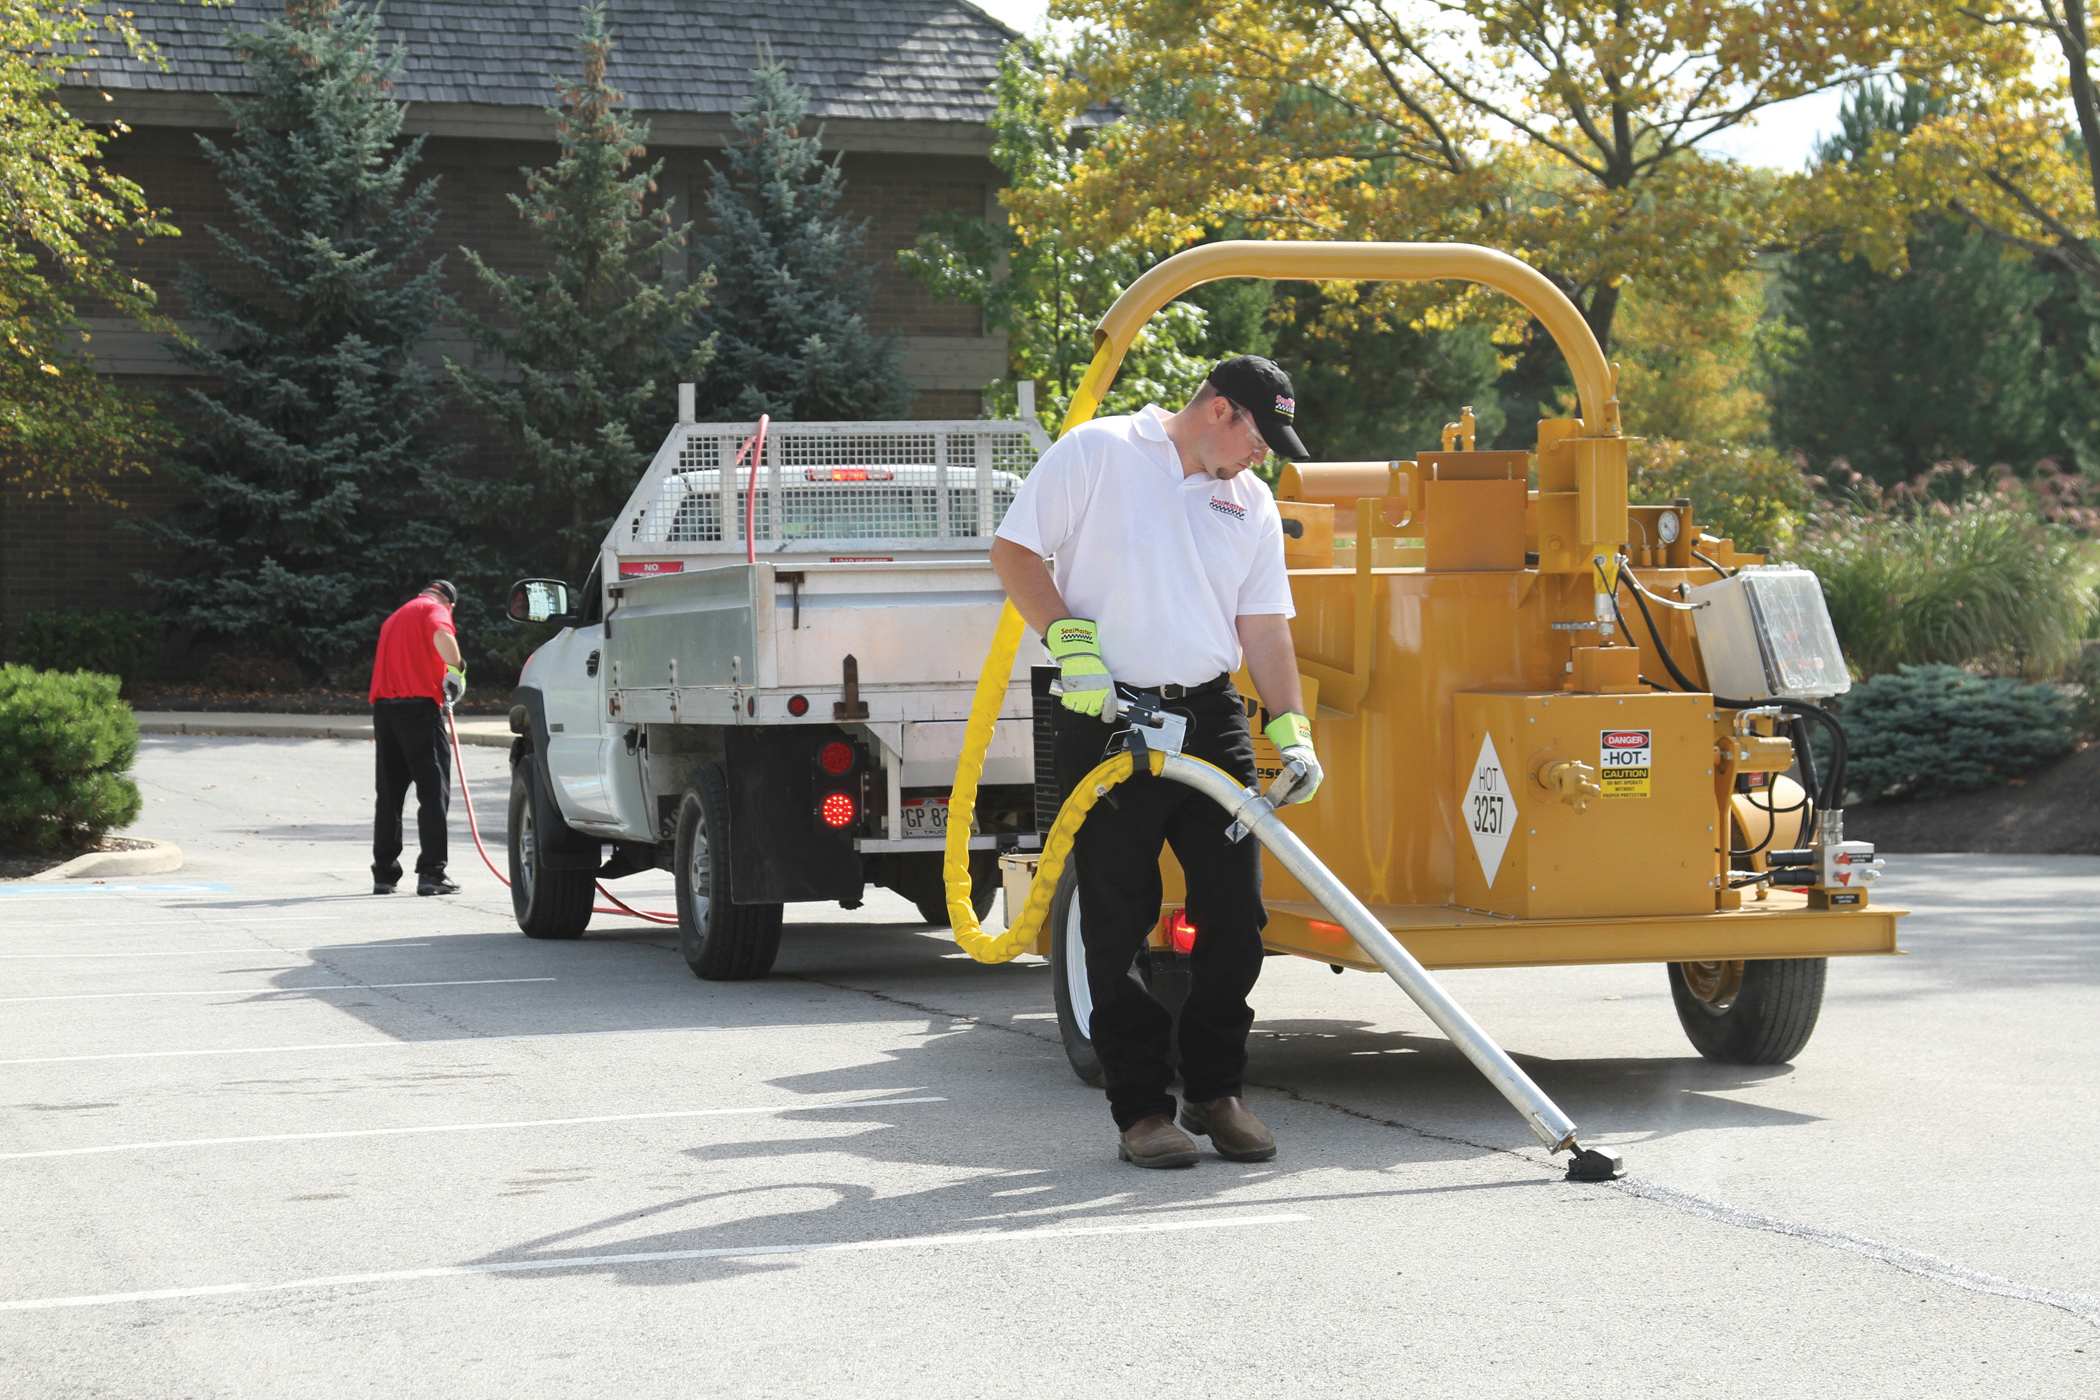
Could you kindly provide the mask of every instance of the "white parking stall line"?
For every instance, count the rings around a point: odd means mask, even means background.
[[[411,1135],[720,1116],[761,1115],[833,1109],[855,1109],[946,1102],[945,1098],[936,1096],[669,1111],[583,1117],[454,1124],[145,1142],[0,1154],[1,1161],[210,1146]]]
[[[339,915],[297,915],[250,918],[237,916],[218,921],[196,918],[143,920],[124,919],[117,927],[126,932],[133,928],[179,926],[201,929],[218,927],[220,923],[231,923],[243,928],[253,925],[306,922],[331,922],[339,920]],[[108,931],[113,927],[108,917],[72,921],[52,920],[27,928],[8,930],[17,933],[39,935],[77,931]]]
[[[427,948],[435,945],[424,942],[402,942],[335,945],[320,945],[304,948],[222,948],[108,952],[0,954],[0,960],[55,959],[186,956],[201,956],[212,955],[242,957],[282,956],[321,952],[370,951],[404,948]]]
[[[219,883],[156,884],[103,883],[96,882],[81,884],[25,885],[12,883],[0,885],[0,897],[12,900],[27,900],[64,897],[87,894],[105,895],[118,894],[196,895],[237,893],[234,886]]]
[[[0,1301],[0,1311],[24,1311],[398,1282],[422,1279],[769,1256],[859,1252],[879,1250],[1023,1245],[1055,1240],[1245,1228],[1304,1222],[1311,1217],[1296,1213],[1188,1220],[1152,1221],[1110,1225],[1045,1227],[1036,1229],[906,1237],[842,1242],[753,1246],[509,1261],[323,1277],[270,1283],[236,1283],[198,1287],[72,1297]]]
[[[647,1028],[529,1033],[495,1036],[479,1036],[266,1046],[120,1052],[0,1060],[0,1066],[73,1063],[137,1059],[405,1048],[436,1045],[472,1045],[591,1036],[665,1034],[683,1032],[716,1032],[725,1028],[718,1026]]]
[[[411,982],[388,984],[349,984],[291,987],[228,988],[224,989],[50,995],[43,996],[0,998],[0,1004],[77,1000],[174,996],[250,996],[277,993],[297,993],[351,991],[421,987],[541,983],[559,980],[553,977]]]

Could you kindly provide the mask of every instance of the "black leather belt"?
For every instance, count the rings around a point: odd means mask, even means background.
[[[1170,684],[1143,687],[1118,683],[1117,691],[1127,698],[1135,699],[1145,695],[1156,695],[1162,700],[1175,700],[1207,696],[1229,690],[1233,684],[1230,674],[1222,673],[1212,680],[1193,686]]]

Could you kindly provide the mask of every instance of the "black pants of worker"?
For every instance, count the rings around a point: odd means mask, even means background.
[[[372,868],[375,884],[396,884],[403,873],[398,859],[403,849],[403,809],[406,793],[412,784],[418,800],[417,824],[420,849],[415,868],[420,882],[443,878],[448,858],[448,816],[451,779],[451,753],[446,741],[441,707],[429,698],[379,699],[373,707],[376,760],[376,803]]]
[[[1147,773],[1122,782],[1092,808],[1074,843],[1081,921],[1093,1011],[1090,1036],[1105,1071],[1105,1088],[1119,1130],[1154,1114],[1173,1114],[1172,1017],[1131,975],[1133,962],[1159,917],[1162,891],[1158,860],[1163,842],[1171,846],[1187,878],[1187,918],[1197,931],[1191,958],[1191,987],[1178,1024],[1183,1095],[1197,1103],[1240,1094],[1253,1012],[1246,999],[1260,974],[1265,913],[1260,896],[1259,843],[1250,837],[1234,844],[1225,838],[1230,816],[1197,790]],[[1191,719],[1183,752],[1213,763],[1244,784],[1255,781],[1253,744],[1242,701],[1229,685],[1213,693],[1169,701],[1166,707]],[[1055,731],[1055,762],[1061,789],[1068,792],[1115,747],[1124,728],[1059,709]]]

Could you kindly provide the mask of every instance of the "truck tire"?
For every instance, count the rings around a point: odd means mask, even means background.
[[[696,977],[712,981],[745,980],[765,976],[777,956],[784,908],[781,904],[736,905],[730,900],[729,831],[726,769],[719,762],[702,768],[682,798],[676,823],[675,878],[681,953]]]
[[[1053,993],[1061,1038],[1072,1069],[1084,1083],[1102,1087],[1105,1072],[1090,1036],[1092,998],[1085,967],[1075,861],[1068,860],[1059,880],[1048,917],[1052,932]],[[1129,974],[1174,1017],[1175,1029],[1170,1035],[1169,1056],[1178,1064],[1178,1022],[1189,988],[1189,959],[1174,953],[1155,954],[1140,950]]]
[[[530,938],[575,940],[584,934],[592,913],[595,878],[591,871],[546,869],[538,859],[540,849],[535,814],[536,775],[529,755],[514,766],[508,817],[508,863],[514,912],[519,928]]]
[[[976,918],[980,921],[987,916],[1001,888],[995,867],[989,875],[982,871],[973,872],[972,907]],[[944,898],[915,901],[915,906],[921,918],[929,924],[938,927],[949,927],[951,923]]]
[[[1805,1047],[1815,1029],[1824,995],[1828,959],[1814,958],[1668,964],[1668,974],[1673,1000],[1686,1035],[1702,1056],[1720,1063],[1743,1065],[1778,1064],[1790,1061]]]

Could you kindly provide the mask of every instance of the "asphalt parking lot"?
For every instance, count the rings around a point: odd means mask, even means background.
[[[1566,1184],[1515,1116],[1388,981],[1272,958],[1259,988],[1249,1099],[1283,1143],[1275,1163],[1152,1174],[1117,1163],[1106,1108],[1065,1066],[1042,960],[982,968],[881,891],[857,911],[793,905],[776,973],[752,984],[695,981],[663,929],[603,916],[580,943],[529,942],[456,821],[454,899],[367,894],[371,747],[359,741],[166,737],[143,742],[141,834],[180,841],[188,868],[128,885],[0,887],[0,1117],[7,1275],[0,1287],[0,1393],[8,1396],[1407,1395],[2087,1396],[2099,1392],[2100,857],[1895,856],[1877,898],[1905,906],[1904,957],[1836,961],[1819,1031],[1793,1067],[1709,1065],[1685,1043],[1659,966],[1447,973],[1445,984],[1593,1137],[1623,1150],[1632,1175],[1617,1185]],[[468,748],[464,760],[499,863],[506,755]],[[615,885],[630,903],[669,908],[668,875]]]

